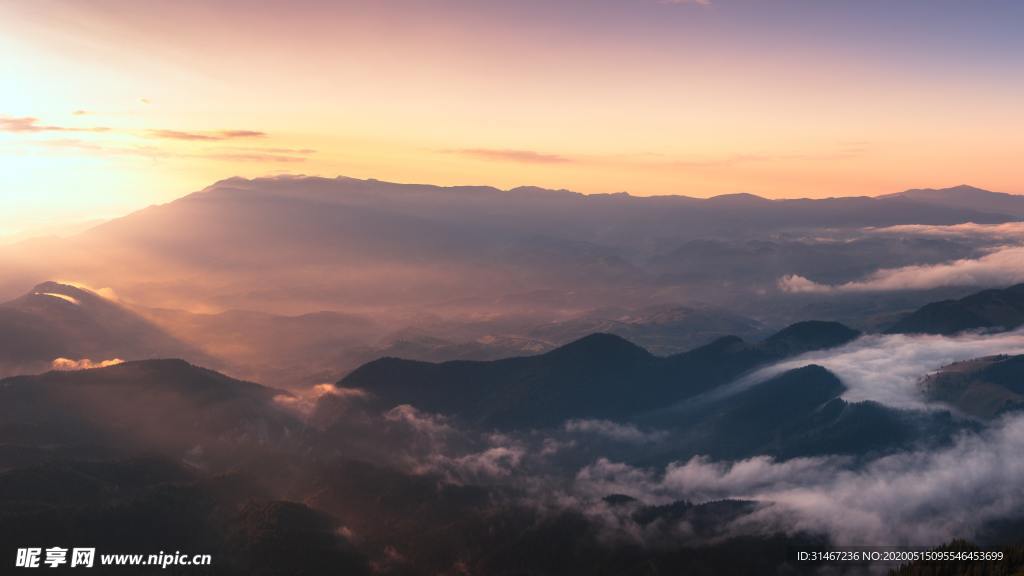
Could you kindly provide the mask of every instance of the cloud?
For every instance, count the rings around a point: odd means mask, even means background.
[[[570,163],[572,160],[566,157],[552,154],[547,154],[534,151],[526,150],[492,149],[462,149],[449,152],[491,161],[502,161],[522,163],[545,164]]]
[[[110,287],[95,288],[84,283],[70,280],[57,280],[56,283],[70,286],[93,293],[107,300],[116,302],[120,299],[114,289]]]
[[[384,422],[391,424],[391,433],[400,432],[390,438],[399,444],[390,450],[409,471],[415,474],[435,474],[457,484],[478,482],[510,477],[520,466],[529,452],[520,440],[501,434],[480,435],[456,428],[442,415],[425,413],[410,405],[400,405],[383,414]]]
[[[939,264],[915,265],[877,270],[863,279],[839,284],[822,284],[796,274],[781,277],[777,283],[780,290],[790,293],[820,294],[912,290],[923,290],[948,286],[998,286],[1024,282],[1024,246],[1003,246],[978,258],[967,258]]]
[[[266,162],[287,163],[292,163],[303,162],[307,160],[306,157],[275,154],[245,153],[235,153],[214,152],[201,155],[203,158],[228,161]]]
[[[631,424],[621,424],[606,420],[571,420],[565,423],[564,428],[566,432],[592,434],[620,442],[635,443],[640,444],[654,442],[664,439],[668,434],[661,431],[645,432]]]
[[[1024,239],[1024,222],[1011,222],[996,224],[980,224],[969,222],[955,225],[898,225],[885,227],[864,229],[865,233],[880,235],[918,236],[948,238],[983,239],[991,239],[1012,240],[1018,242]]]
[[[658,4],[669,5],[687,5],[710,6],[712,4],[711,0],[658,0]]]
[[[205,152],[187,153],[150,146],[115,146],[99,144],[76,139],[56,139],[39,143],[49,148],[78,150],[98,154],[116,156],[139,156],[151,159],[173,158],[242,162],[262,162],[295,163],[307,160],[301,155],[309,155],[316,150],[305,149],[269,148],[264,150],[259,148],[245,149],[214,150]]]
[[[44,292],[34,292],[33,295],[44,296],[56,298],[77,306],[81,303],[75,298],[71,296],[63,294],[58,293]]]
[[[384,420],[392,422],[403,423],[419,433],[432,438],[439,437],[452,433],[454,429],[449,425],[447,419],[442,416],[422,412],[411,405],[405,404],[394,407],[384,414]]]
[[[759,533],[768,530],[792,533],[809,532],[829,535],[837,545],[932,545],[958,537],[973,537],[989,522],[1018,517],[1024,509],[1024,484],[1019,481],[1024,473],[1024,416],[1019,415],[1007,418],[982,433],[961,435],[950,447],[940,450],[907,452],[878,458],[856,469],[849,460],[833,457],[801,458],[781,462],[764,456],[733,462],[717,462],[701,457],[666,466],[663,471],[653,471],[600,459],[577,474],[575,489],[591,498],[619,492],[655,503],[677,500],[706,501],[724,498],[753,499],[767,504],[732,525],[733,532]]]
[[[98,368],[103,368],[118,365],[124,363],[124,360],[117,358],[95,362],[87,358],[76,360],[60,357],[55,359],[51,363],[52,369],[62,371],[72,371],[93,369]]]
[[[225,130],[213,132],[196,132],[162,129],[152,129],[147,132],[150,136],[157,138],[190,141],[220,141],[233,139],[254,138],[266,137],[266,133],[258,131],[248,130]]]
[[[81,128],[39,124],[39,119],[34,117],[16,117],[0,116],[0,132],[30,133],[53,132],[106,132],[110,128],[102,127],[95,127]]]
[[[954,362],[998,354],[1024,354],[1024,330],[998,334],[966,334],[955,336],[927,335],[865,335],[841,347],[805,354],[758,370],[736,381],[703,396],[692,400],[692,404],[715,401],[765,381],[784,372],[810,364],[820,365],[836,374],[847,388],[842,397],[849,401],[875,401],[895,408],[908,409],[933,409],[937,407],[925,402],[918,385],[923,376]]]
[[[848,459],[835,457],[798,458],[778,463],[770,456],[759,456],[735,462],[715,462],[704,456],[696,456],[685,462],[672,462],[659,473],[602,458],[580,470],[575,479],[576,488],[590,497],[599,498],[609,494],[625,494],[649,503],[664,504],[683,499],[700,502],[754,494],[767,490],[776,490],[820,483],[834,478],[834,468],[850,463]]]
[[[273,398],[274,402],[280,405],[294,410],[305,416],[312,414],[321,398],[328,396],[344,399],[364,399],[370,396],[364,389],[343,387],[330,383],[324,383],[315,385],[307,389],[287,394],[279,394]]]
[[[447,465],[458,471],[461,476],[498,478],[509,476],[522,461],[526,453],[521,446],[497,446],[485,450],[481,452],[446,460]]]

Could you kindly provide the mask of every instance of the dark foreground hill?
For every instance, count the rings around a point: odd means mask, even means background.
[[[43,461],[64,457],[121,456],[140,454],[161,454],[173,458],[223,466],[245,456],[256,447],[278,445],[303,427],[298,420],[278,406],[273,399],[282,392],[251,383],[235,380],[213,371],[197,367],[180,360],[151,360],[126,363],[105,368],[47,373],[35,376],[21,376],[0,380],[0,433],[4,453],[0,455],[14,462]],[[0,469],[9,464],[0,459]]]
[[[954,363],[925,378],[922,384],[923,390],[929,399],[947,404],[973,417],[990,420],[1008,412],[1024,409],[1024,355],[1009,356],[1001,355]]]
[[[1019,284],[1003,289],[992,289],[979,292],[957,300],[948,300],[927,304],[899,321],[886,331],[889,333],[916,333],[949,335],[968,330],[986,329],[993,330],[1008,330],[1016,328],[1024,324],[1024,284]]]
[[[375,404],[384,409],[408,403],[422,410],[449,415],[475,425],[507,429],[558,426],[570,418],[623,418],[669,405],[723,384],[754,367],[807,351],[837,346],[854,339],[859,333],[839,324],[824,322],[798,323],[760,342],[748,343],[736,337],[726,337],[691,351],[660,358],[619,337],[606,334],[594,334],[542,355],[485,362],[456,361],[439,364],[384,358],[358,368],[337,384],[346,388],[360,388],[370,393]]]

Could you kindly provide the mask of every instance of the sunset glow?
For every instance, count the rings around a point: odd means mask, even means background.
[[[1024,148],[1024,38],[1018,33],[1024,6],[1014,1],[964,2],[661,1],[657,0],[302,2],[173,2],[0,1],[0,236],[66,223],[106,218],[184,195],[225,177],[296,173],[446,184],[531,185],[591,192],[706,196],[743,191],[774,198],[882,194],[909,188],[968,184],[1010,192],[1024,191],[1018,164]]]

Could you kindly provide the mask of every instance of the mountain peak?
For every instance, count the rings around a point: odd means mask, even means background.
[[[563,356],[582,356],[605,359],[637,359],[650,358],[651,354],[641,347],[619,336],[608,333],[594,333],[564,345],[545,354],[550,357]]]
[[[838,322],[824,321],[804,321],[795,323],[787,327],[766,339],[763,343],[770,348],[792,354],[807,351],[835,347],[846,343],[858,337],[861,333]]]
[[[945,190],[949,191],[964,192],[975,192],[992,193],[991,191],[977,187],[966,184],[962,184],[945,189]]]
[[[107,299],[95,291],[74,283],[53,281],[46,281],[37,285],[27,294],[22,298],[26,299],[39,298],[51,298],[75,305],[92,304],[107,302]]]
[[[732,193],[728,194],[717,195],[709,198],[706,201],[718,204],[729,204],[733,205],[746,204],[757,204],[770,203],[772,200],[750,193]]]
[[[1017,284],[1004,289],[987,289],[956,300],[948,300],[930,303],[918,309],[900,320],[887,330],[887,333],[917,334],[917,333],[949,335],[968,330],[986,329],[991,330],[1008,330],[1016,328],[1024,324],[1024,284]]]

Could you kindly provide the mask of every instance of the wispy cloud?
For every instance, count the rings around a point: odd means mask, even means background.
[[[907,266],[877,270],[863,279],[839,284],[822,284],[796,274],[781,277],[777,285],[782,291],[792,293],[814,293],[825,294],[832,293],[919,290],[950,286],[999,286],[1024,282],[1024,246],[1012,246],[997,249],[979,258],[957,260],[939,264]]]
[[[954,362],[998,354],[1024,354],[1024,330],[993,335],[968,333],[956,336],[926,335],[865,335],[846,345],[825,351],[811,352],[758,370],[730,384],[716,389],[699,401],[720,399],[770,379],[787,371],[811,364],[823,366],[837,375],[846,387],[843,398],[849,401],[872,401],[900,409],[930,409],[936,406],[927,402],[919,385],[922,377]]]
[[[947,225],[899,225],[877,228],[869,228],[864,231],[875,235],[898,236],[914,236],[961,239],[976,239],[983,240],[990,239],[1006,241],[1020,241],[1024,236],[1024,222],[1010,222],[995,224],[980,224],[970,222],[961,224]]]
[[[110,128],[102,127],[68,127],[64,126],[40,124],[40,120],[35,117],[18,117],[0,116],[0,131],[4,132],[27,133],[54,132],[106,132]]]
[[[711,0],[658,0],[658,3],[664,5],[686,5],[709,6],[712,4]]]
[[[977,434],[966,434],[944,449],[904,452],[880,458],[854,469],[847,460],[835,457],[800,458],[781,462],[764,456],[733,462],[718,462],[702,457],[670,464],[658,472],[602,459],[578,472],[576,489],[595,498],[617,492],[652,502],[668,502],[681,499],[704,501],[725,498],[755,499],[767,504],[730,526],[737,533],[775,531],[829,534],[836,545],[930,545],[957,537],[972,537],[990,521],[1017,517],[1024,503],[1024,486],[1018,480],[1024,472],[1024,417],[1016,414]]]
[[[473,157],[486,160],[538,164],[546,164],[569,163],[574,161],[567,157],[553,154],[549,154],[528,150],[472,148],[468,149],[453,150],[448,152]]]
[[[285,155],[269,153],[258,153],[254,152],[244,153],[220,152],[214,152],[201,155],[203,158],[228,161],[257,162],[291,163],[303,162],[307,159],[302,156]]]
[[[591,434],[607,438],[615,441],[631,443],[646,443],[659,441],[667,437],[667,433],[660,431],[646,432],[631,424],[622,424],[606,420],[580,419],[582,420],[571,420],[565,423],[564,428],[568,432],[574,433]]]
[[[224,130],[212,132],[196,132],[165,129],[152,129],[147,132],[149,136],[157,138],[177,140],[194,141],[218,141],[235,139],[256,138],[266,137],[266,133],[260,131],[248,130]]]
[[[118,358],[100,361],[93,361],[87,358],[76,360],[61,357],[53,360],[51,366],[54,370],[63,371],[75,371],[109,367],[124,363],[124,361]]]
[[[75,150],[99,155],[118,156],[139,156],[152,159],[171,158],[198,159],[233,162],[253,162],[296,163],[305,161],[307,156],[316,151],[309,149],[265,148],[246,148],[216,149],[203,152],[187,153],[151,146],[101,144],[77,139],[58,139],[39,143],[47,148]]]

